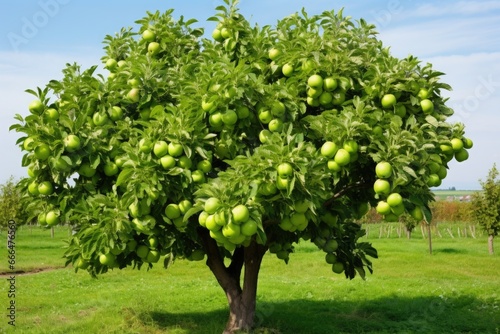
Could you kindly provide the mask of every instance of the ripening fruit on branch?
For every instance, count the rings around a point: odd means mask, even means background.
[[[320,105],[319,99],[317,98],[309,97],[309,95],[306,99],[307,104],[310,106],[315,107],[319,107]]]
[[[351,157],[349,152],[346,149],[342,148],[338,150],[335,155],[334,160],[338,165],[342,167],[347,165],[351,161]]]
[[[422,210],[419,206],[417,206],[410,211],[410,215],[416,220],[418,221],[422,221],[424,217]]]
[[[60,212],[56,210],[52,210],[48,212],[47,213],[45,217],[45,221],[48,226],[54,226],[60,223]]]
[[[323,91],[319,97],[318,98],[318,103],[319,101],[320,105],[325,106],[325,107],[330,105],[331,103],[332,105],[333,97],[332,93],[324,91]]]
[[[405,212],[405,208],[403,204],[402,203],[393,207],[391,207],[391,212],[397,216],[399,217],[400,216]]]
[[[105,68],[112,72],[114,72],[118,66],[118,64],[116,60],[112,58],[109,58],[106,62],[105,64]]]
[[[385,162],[380,162],[377,164],[375,169],[377,177],[381,179],[388,178],[392,175],[392,168],[391,163],[383,161]]]
[[[169,149],[169,147],[168,145],[165,141],[161,140],[155,143],[153,148],[153,152],[156,157],[160,158],[164,156],[168,153]]]
[[[254,235],[257,231],[258,227],[257,223],[252,219],[248,219],[248,220],[244,222],[241,226],[241,234],[249,237],[250,236]]]
[[[79,149],[80,149],[81,145],[81,142],[79,137],[75,135],[71,134],[70,134],[63,140],[63,144],[67,152],[74,152]]]
[[[344,142],[343,147],[348,153],[353,154],[357,153],[359,146],[357,142],[353,140],[346,140],[348,141]]]
[[[376,207],[376,210],[379,214],[384,215],[390,214],[392,212],[391,210],[391,206],[385,201],[379,201]]]
[[[44,107],[43,103],[39,100],[35,100],[31,102],[28,107],[29,111],[35,114],[41,114],[44,110],[45,107]]]
[[[293,174],[293,169],[291,165],[289,163],[285,162],[283,163],[282,163],[277,167],[277,171],[280,178],[287,178]]]
[[[341,171],[342,170],[342,166],[341,166],[334,160],[330,160],[327,162],[327,166],[330,171],[337,173]]]
[[[51,151],[49,146],[48,145],[43,143],[35,147],[34,153],[36,158],[39,160],[46,160],[51,155]]]
[[[212,197],[207,199],[204,205],[204,210],[209,214],[214,214],[218,210],[221,205],[220,201],[218,198]]]
[[[392,213],[390,213],[386,215],[384,215],[384,220],[387,222],[398,222],[399,218],[397,215],[391,212]]]
[[[224,27],[221,30],[221,34],[222,38],[227,39],[231,37],[231,32],[228,28]]]
[[[341,274],[344,270],[344,264],[340,262],[335,262],[332,266],[332,270],[334,273]]]
[[[225,39],[222,36],[220,29],[216,28],[212,31],[212,38],[216,41],[221,42]]]
[[[42,195],[46,195],[47,196],[53,194],[54,191],[52,183],[49,181],[44,181],[38,184],[38,193]]]
[[[284,76],[289,77],[293,75],[294,69],[293,65],[287,63],[283,65],[282,70],[283,75],[286,75]]]
[[[323,92],[323,91],[322,87],[315,88],[313,87],[309,87],[306,92],[307,96],[314,99],[320,98],[319,97]]]
[[[28,191],[31,195],[35,196],[39,194],[38,187],[38,183],[35,181],[34,181],[30,183],[28,187]]]
[[[107,163],[106,163],[103,169],[106,176],[112,176],[117,174],[119,170],[118,166],[113,162],[109,162]]]
[[[249,219],[250,215],[248,208],[244,205],[240,204],[233,208],[232,211],[233,221],[238,224],[245,222]]]
[[[104,265],[110,266],[114,264],[116,260],[116,256],[115,255],[111,253],[106,253],[108,254],[101,254],[99,258],[99,262]]]
[[[173,157],[177,157],[181,156],[184,153],[182,145],[183,144],[172,142],[168,144],[168,154]]]
[[[462,162],[468,159],[469,158],[469,154],[467,150],[463,148],[462,149],[456,152],[455,153],[454,157],[458,162]]]
[[[167,217],[168,218],[172,220],[180,217],[181,215],[181,211],[178,204],[173,203],[169,203],[165,209],[165,214]]]
[[[159,53],[160,49],[160,44],[157,42],[150,42],[148,45],[147,51],[150,56],[154,56]]]
[[[282,54],[280,50],[276,48],[271,48],[269,51],[268,55],[270,59],[274,61]]]
[[[465,149],[469,149],[473,147],[473,141],[469,138],[465,138],[465,137],[461,140],[463,140],[463,146]]]
[[[283,122],[282,120],[278,118],[274,118],[269,122],[268,127],[271,132],[280,132],[283,128]]]
[[[127,94],[127,98],[130,102],[137,103],[139,100],[139,88],[132,88]]]
[[[156,37],[155,33],[148,29],[147,29],[142,33],[142,37],[145,41],[150,42],[154,41]]]
[[[383,195],[389,195],[391,188],[390,182],[384,179],[377,179],[374,183],[374,184],[373,188],[376,194]]]
[[[308,78],[307,84],[312,88],[318,89],[322,90],[323,86],[323,79],[320,75],[316,74],[314,74]]]
[[[429,114],[433,112],[434,110],[434,106],[433,102],[428,99],[425,99],[420,102],[420,107],[421,105],[422,110],[425,114]]]
[[[53,108],[50,108],[45,111],[45,113],[46,119],[50,121],[54,121],[58,119],[59,118],[59,114],[58,110],[57,110]]]
[[[437,174],[434,173],[429,175],[427,181],[427,185],[430,187],[436,187],[440,186],[442,182],[440,178]]]
[[[387,198],[387,202],[391,207],[392,208],[396,207],[402,204],[403,202],[403,200],[402,196],[398,193],[391,193]]]
[[[325,255],[325,259],[326,263],[331,264],[333,264],[337,262],[337,256],[332,252],[333,253],[328,253]]]
[[[28,137],[24,140],[23,145],[23,149],[27,151],[32,151],[34,148],[36,143],[34,139],[32,137]]]
[[[168,155],[165,155],[160,158],[160,163],[164,169],[169,169],[173,168],[176,164],[176,162],[175,158],[167,154]]]
[[[323,80],[323,90],[328,92],[332,92],[338,87],[338,83],[336,79],[332,77],[328,77]]]
[[[454,151],[457,152],[464,148],[464,144],[462,140],[459,138],[454,138],[452,139],[451,140],[451,145]]]
[[[419,91],[417,96],[422,100],[430,98],[432,93],[431,91],[425,88],[421,88]]]
[[[391,108],[395,106],[397,101],[396,97],[392,94],[387,94],[383,96],[381,100],[382,107],[385,109],[387,109]]]

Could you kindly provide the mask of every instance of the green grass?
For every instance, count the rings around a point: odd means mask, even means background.
[[[333,273],[324,261],[324,254],[308,243],[300,244],[288,265],[266,254],[259,279],[256,333],[497,333],[500,329],[500,297],[498,289],[500,280],[500,257],[487,255],[486,238],[434,237],[434,255],[428,255],[428,244],[417,230],[412,240],[395,236],[379,238],[374,235],[368,239],[379,251],[380,259],[374,260],[375,272],[364,281],[358,278],[351,281]],[[25,333],[173,333],[197,334],[220,333],[227,318],[226,300],[217,282],[202,262],[189,262],[180,260],[167,270],[158,267],[151,270],[115,270],[94,280],[85,272],[74,273],[70,268],[44,271],[33,275],[16,275],[17,332]],[[40,266],[55,267],[62,264],[62,239],[67,238],[67,229],[56,229],[56,238],[51,239],[49,231],[23,229],[17,233],[17,269],[35,268],[38,262]],[[6,291],[1,291],[0,307],[8,304]],[[0,332],[7,327],[6,320],[2,317]],[[5,268],[5,263],[0,263],[0,268]]]
[[[36,269],[40,269],[59,268],[64,266],[64,262],[62,258],[65,244],[62,240],[66,240],[69,236],[69,232],[67,227],[58,227],[54,229],[54,239],[51,238],[51,231],[47,229],[37,227],[21,226],[17,231],[15,240],[16,248],[16,270],[30,271]],[[0,273],[7,271],[9,264],[5,261],[0,261]],[[6,237],[6,232],[2,230],[1,237],[3,241]]]

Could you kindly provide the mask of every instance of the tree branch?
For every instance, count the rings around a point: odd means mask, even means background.
[[[238,282],[240,282],[241,273],[243,266],[244,262],[245,252],[243,247],[239,247],[235,249],[231,262],[228,268],[227,268],[230,275]]]
[[[350,191],[359,189],[368,188],[372,185],[374,181],[368,178],[362,177],[360,177],[362,178],[358,181],[351,184],[346,184],[337,192],[329,199],[325,201],[323,205],[325,208],[331,206],[333,202]]]
[[[220,254],[218,245],[214,239],[210,237],[209,232],[206,228],[198,227],[197,231],[207,255],[207,265],[213,273],[222,289],[227,292],[230,289],[235,287],[241,291],[239,280],[235,280],[235,277],[232,276],[230,271],[224,264],[224,257]]]
[[[342,196],[349,191],[357,188],[361,188],[365,186],[365,184],[360,181],[357,182],[352,184],[350,184],[345,186],[336,193],[322,205],[327,208],[329,206],[337,199]]]

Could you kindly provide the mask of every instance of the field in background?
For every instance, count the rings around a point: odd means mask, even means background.
[[[485,236],[468,237],[434,236],[434,255],[428,255],[428,244],[417,230],[410,241],[394,233],[399,224],[392,224],[392,234],[379,236],[373,224],[368,239],[378,250],[381,258],[374,260],[375,273],[364,281],[358,278],[348,282],[342,275],[333,274],[324,260],[324,253],[308,242],[299,244],[288,265],[268,254],[264,257],[259,284],[257,315],[258,333],[496,333],[500,328],[500,296],[498,290],[500,271],[500,256],[488,256]],[[35,274],[17,275],[17,311],[16,328],[24,333],[150,333],[200,334],[220,333],[227,318],[227,304],[221,289],[203,262],[176,261],[172,267],[165,271],[159,265],[151,270],[115,270],[96,279],[91,279],[86,272],[75,273],[71,268],[53,269],[62,266],[63,240],[68,236],[67,228],[56,228],[54,239],[50,238],[50,231],[24,227],[17,234],[17,268],[27,270],[38,268],[52,268]],[[4,290],[0,298],[2,308],[8,302]],[[6,260],[0,262],[0,271],[6,271]],[[462,224],[450,224],[450,228],[467,228]],[[0,331],[7,326],[5,317],[0,324]],[[391,230],[390,225],[381,225],[385,231]]]
[[[458,201],[459,199],[467,196],[471,196],[474,192],[477,192],[477,190],[432,190],[435,195],[436,200],[444,200],[454,198]]]

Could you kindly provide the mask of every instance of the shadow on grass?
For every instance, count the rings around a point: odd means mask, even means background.
[[[434,254],[438,253],[453,254],[466,254],[467,252],[468,251],[464,249],[448,248],[436,248],[432,250]]]
[[[453,296],[445,298],[436,296],[412,298],[391,297],[361,302],[343,301],[316,301],[309,299],[303,299],[274,303],[258,302],[256,319],[257,329],[253,332],[262,334],[311,333],[317,334],[328,333],[401,333],[496,333],[500,322],[500,312],[497,308],[498,301],[487,302],[468,296]],[[167,333],[181,333],[200,334],[221,333],[228,316],[228,310],[223,309],[206,313],[169,313],[154,311],[136,315],[143,322],[140,326],[151,326]]]

